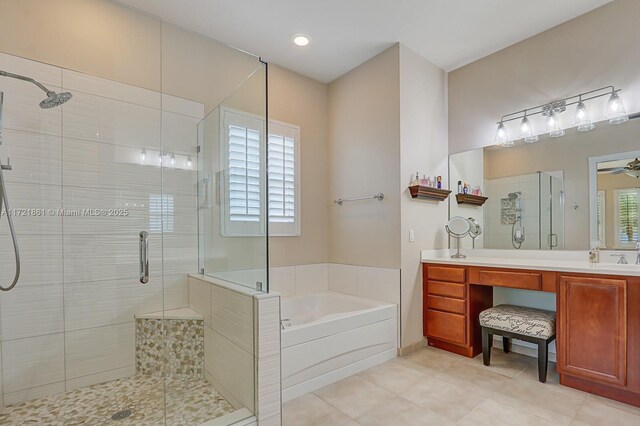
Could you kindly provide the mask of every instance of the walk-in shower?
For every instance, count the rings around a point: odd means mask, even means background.
[[[20,277],[21,267],[19,248],[11,211],[10,209],[3,172],[13,170],[8,157],[6,164],[2,164],[2,160],[0,158],[0,217],[4,206],[11,236],[13,245],[15,260],[15,272],[14,277],[9,286],[3,286],[0,280],[0,291],[9,291],[15,287]],[[0,70],[0,76],[31,82],[46,93],[47,98],[41,101],[39,105],[43,109],[49,109],[63,104],[72,98],[72,94],[68,92],[58,93],[50,90],[45,86],[37,81],[29,77]],[[4,93],[0,91],[0,145],[2,145],[3,139],[3,133],[2,135]]]

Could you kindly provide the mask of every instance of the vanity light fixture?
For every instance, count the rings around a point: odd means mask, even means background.
[[[520,127],[520,138],[524,138],[523,139],[525,143],[534,143],[539,141],[538,135],[534,135],[532,126],[528,117],[525,110],[525,114],[522,120]]]
[[[503,147],[509,147],[515,145],[514,141],[508,141],[508,135],[507,130],[502,120],[498,125],[496,132],[494,143]]]
[[[595,124],[591,121],[586,107],[581,96],[576,108],[576,117],[575,124],[578,132],[584,132],[592,130],[595,128]]]
[[[605,114],[605,118],[608,119],[611,124],[620,124],[630,120],[626,112],[623,104],[616,90],[612,90],[610,97],[607,103],[607,108]]]
[[[628,121],[629,117],[626,113],[624,106],[619,94],[620,89],[616,89],[613,85],[600,88],[562,99],[507,114],[501,117],[496,132],[494,143],[504,147],[510,147],[515,145],[515,140],[508,140],[507,122],[521,119],[519,137],[527,143],[531,143],[539,141],[539,136],[533,133],[530,117],[539,114],[545,117],[549,136],[555,138],[564,136],[565,131],[560,125],[558,116],[570,106],[576,105],[576,114],[574,124],[579,132],[584,132],[594,129],[595,125],[591,120],[586,106],[586,102],[600,97],[609,96],[605,117],[612,124],[619,124]]]
[[[565,131],[560,126],[558,118],[555,112],[552,109],[547,116],[547,121],[549,136],[554,138],[561,137],[565,135]]]
[[[308,35],[304,34],[295,34],[292,38],[293,43],[297,46],[302,47],[308,46],[310,42],[310,38]]]

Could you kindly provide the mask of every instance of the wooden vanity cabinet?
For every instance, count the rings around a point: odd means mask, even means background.
[[[423,333],[429,345],[472,358],[481,352],[481,330],[478,317],[481,311],[493,306],[493,286],[539,291],[554,292],[557,296],[556,336],[557,364],[561,384],[640,407],[640,277],[626,276],[610,276],[537,270],[521,270],[461,265],[432,264],[423,263]]]
[[[557,368],[561,376],[561,383],[573,387],[634,404],[640,406],[640,280],[634,278],[607,276],[561,275],[559,277],[559,289],[557,303]]]
[[[492,306],[492,291],[490,287],[475,289],[471,292],[468,281],[468,267],[424,264],[423,269],[423,335],[428,339],[428,345],[469,357],[474,357],[482,351],[479,321],[479,312]]]

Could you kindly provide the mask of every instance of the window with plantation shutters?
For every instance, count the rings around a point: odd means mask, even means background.
[[[260,131],[253,129],[229,124],[229,213],[231,221],[239,221],[260,222],[260,217],[260,138]]]
[[[270,235],[280,236],[299,235],[298,188],[298,143],[299,127],[277,122],[269,122],[268,162],[268,193],[269,199],[268,206],[270,225]]]
[[[222,235],[227,236],[257,236],[265,234],[266,228],[263,218],[268,197],[269,236],[292,236],[300,234],[299,205],[299,172],[298,149],[299,127],[277,122],[269,122],[269,135],[266,151],[263,146],[264,120],[260,117],[224,108],[220,111],[222,115],[221,137],[223,142],[221,146],[221,167],[224,171],[224,194],[221,212],[224,218],[222,225]],[[268,169],[268,178],[264,182],[264,177]]]
[[[605,247],[606,241],[605,239],[606,237],[605,231],[606,227],[606,220],[605,211],[606,213],[605,204],[605,191],[598,191],[597,198],[597,206],[596,210],[597,222],[597,236],[599,247]]]
[[[615,203],[614,207],[615,213],[615,243],[617,248],[634,248],[636,243],[639,239],[640,218],[638,214],[639,190],[635,189],[624,189],[615,191]]]
[[[264,235],[265,225],[262,219],[262,213],[264,204],[262,176],[264,169],[263,149],[264,121],[259,117],[223,108],[221,112],[222,116],[221,123],[221,156],[222,161],[221,168],[224,172],[224,187],[221,207],[223,219],[222,224],[222,234],[226,236],[253,236]]]

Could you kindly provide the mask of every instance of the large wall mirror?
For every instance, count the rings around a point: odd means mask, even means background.
[[[450,217],[459,216],[473,218],[483,226],[483,233],[475,242],[475,248],[535,250],[588,250],[594,241],[601,248],[612,250],[635,249],[639,236],[640,218],[638,205],[640,197],[640,120],[636,114],[632,120],[615,126],[606,121],[597,123],[595,129],[584,133],[570,128],[563,137],[555,138],[545,136],[535,143],[518,142],[512,147],[492,146],[456,154],[450,156],[449,181],[453,192],[458,192],[458,182],[467,183],[469,188],[480,187],[483,196],[488,197],[483,205],[459,204],[453,195],[449,198]],[[463,247],[471,248],[471,239],[463,242]]]

